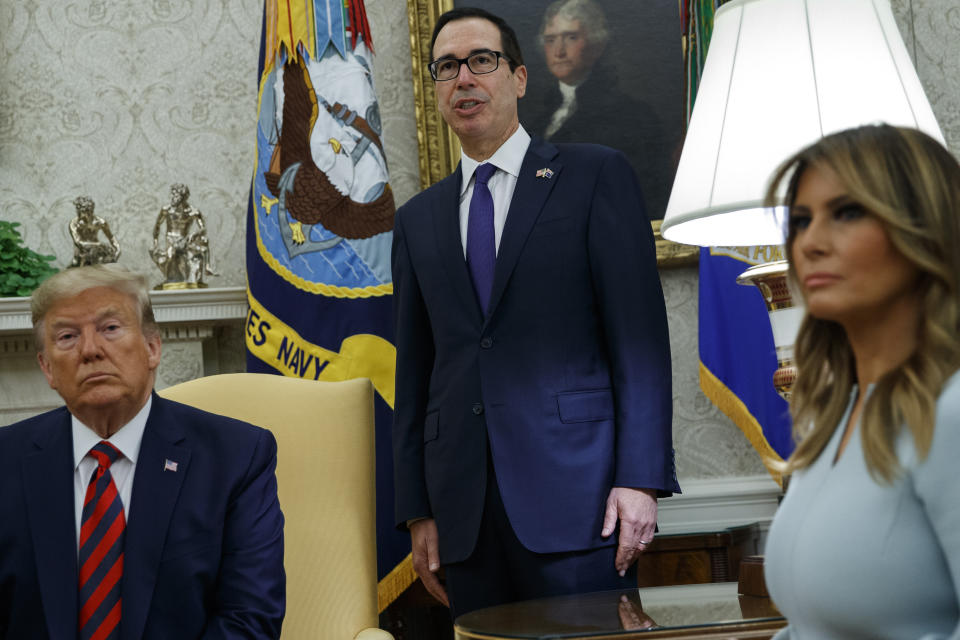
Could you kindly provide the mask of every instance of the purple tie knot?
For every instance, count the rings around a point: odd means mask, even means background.
[[[476,183],[486,185],[491,177],[497,171],[497,167],[489,163],[479,164],[475,171]]]

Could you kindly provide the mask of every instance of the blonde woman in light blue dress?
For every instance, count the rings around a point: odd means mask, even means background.
[[[787,249],[791,275],[807,306],[795,349],[798,376],[791,405],[798,445],[783,467],[793,478],[769,533],[766,551],[766,580],[772,598],[789,623],[776,639],[856,640],[960,638],[960,373],[960,164],[941,144],[920,131],[878,125],[844,131],[827,137],[788,160],[773,177],[768,200],[785,183],[789,210]]]

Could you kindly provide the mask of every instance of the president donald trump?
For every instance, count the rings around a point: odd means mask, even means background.
[[[514,32],[502,19],[478,8],[457,8],[440,16],[433,33],[431,72],[441,115],[461,141],[461,164],[450,176],[416,196],[396,212],[393,264],[397,357],[394,438],[397,524],[411,532],[414,566],[427,588],[457,614],[498,603],[566,593],[635,586],[634,560],[654,538],[658,497],[677,491],[671,443],[671,373],[666,318],[650,227],[635,176],[623,154],[594,144],[552,144],[529,136],[518,121],[517,104],[526,91],[527,72]],[[445,566],[446,585],[437,577]]]
[[[40,368],[67,405],[0,430],[0,638],[65,640],[168,638],[278,638],[284,612],[283,521],[275,490],[276,441],[268,431],[159,398],[152,391],[161,352],[161,338],[153,317],[145,280],[114,264],[70,269],[51,277],[32,295],[31,306]]]

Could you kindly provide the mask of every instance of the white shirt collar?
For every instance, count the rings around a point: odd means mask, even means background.
[[[136,464],[146,423],[152,404],[152,393],[143,408],[127,424],[122,427],[107,440],[119,450],[125,458]],[[90,450],[103,439],[92,430],[71,414],[71,421],[74,451],[75,472]]]
[[[525,130],[521,124],[517,129],[496,151],[491,157],[484,162],[492,164],[500,170],[510,174],[515,178],[519,176],[520,170],[531,139],[529,134]],[[461,197],[466,190],[476,168],[480,163],[467,156],[461,149],[461,164],[462,178],[460,188]]]

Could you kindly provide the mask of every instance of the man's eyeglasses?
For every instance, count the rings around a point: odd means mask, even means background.
[[[485,50],[476,52],[465,58],[444,57],[429,63],[428,68],[434,81],[445,81],[455,79],[459,74],[461,65],[465,63],[473,74],[478,75],[490,73],[498,69],[501,58],[510,62],[508,58],[498,51]]]

